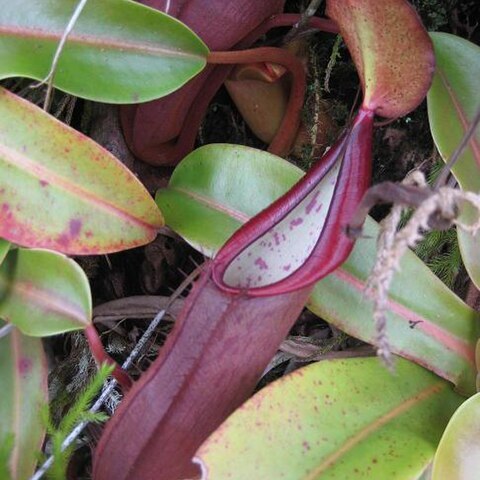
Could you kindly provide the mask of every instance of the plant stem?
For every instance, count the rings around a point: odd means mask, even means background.
[[[126,393],[132,385],[132,381],[127,372],[120,367],[105,351],[97,331],[94,325],[90,324],[85,330],[85,334],[88,340],[91,351],[94,357],[99,364],[106,363],[115,366],[112,375]]]
[[[293,144],[297,132],[300,125],[301,115],[306,87],[306,76],[304,68],[301,62],[292,54],[286,50],[272,47],[261,47],[255,49],[225,52],[211,52],[207,58],[208,63],[213,64],[236,64],[260,62],[269,62],[278,64],[283,66],[292,74],[292,86],[286,112],[281,124],[276,134],[269,147],[268,151],[279,156],[283,156],[287,155]]]

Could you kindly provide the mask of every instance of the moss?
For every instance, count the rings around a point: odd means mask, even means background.
[[[451,17],[451,13],[454,7],[456,7],[458,0],[412,0],[412,3],[422,18],[422,19],[428,31],[437,31],[449,24],[449,20]]]

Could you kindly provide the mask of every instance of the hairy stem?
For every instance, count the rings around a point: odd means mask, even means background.
[[[272,47],[261,47],[255,49],[226,52],[211,52],[207,59],[208,63],[213,64],[238,64],[260,62],[269,62],[278,64],[283,66],[292,74],[292,84],[289,101],[287,107],[286,113],[278,130],[268,149],[272,153],[281,156],[285,156],[289,151],[292,146],[300,124],[306,86],[306,76],[304,68],[301,62],[292,54],[285,50]]]

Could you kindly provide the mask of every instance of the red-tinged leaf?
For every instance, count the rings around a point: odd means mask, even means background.
[[[168,225],[204,254],[213,257],[238,227],[281,196],[301,178],[302,172],[287,161],[262,151],[236,145],[209,145],[195,151],[179,164],[172,177],[168,188],[157,192],[157,202],[164,213]],[[410,250],[401,261],[400,270],[394,277],[388,300],[387,334],[393,351],[422,365],[454,383],[462,393],[470,394],[474,392],[476,371],[474,360],[475,344],[479,336],[479,315],[444,285]],[[351,335],[374,344],[376,336],[371,303],[364,295],[365,282],[374,264],[377,249],[375,239],[378,235],[378,226],[372,219],[368,219],[365,226],[366,238],[358,239],[352,253],[344,264],[317,284],[307,306],[320,316]]]
[[[477,480],[480,472],[480,445],[479,441],[480,425],[480,394],[479,392],[461,405],[452,417],[444,433],[435,456],[433,467],[432,480]]]
[[[480,106],[480,92],[478,82],[480,75],[480,47],[462,38],[447,33],[431,33],[434,44],[437,61],[437,67],[433,83],[428,95],[428,112],[431,131],[436,145],[444,161],[448,160],[458,146]],[[464,191],[480,192],[480,128],[461,156],[453,167],[451,171]],[[480,287],[480,258],[478,254],[480,246],[480,235],[474,236],[458,228],[457,230],[461,253],[466,268],[475,286]],[[476,211],[468,206],[462,213],[462,221],[473,224],[477,216]]]
[[[72,254],[98,254],[118,251],[141,245],[153,240],[163,220],[151,197],[135,176],[108,152],[91,140],[54,119],[37,107],[5,90],[0,90],[0,236],[22,246],[46,248]]]
[[[455,384],[458,391],[466,396],[474,393],[476,371],[474,359],[475,342],[479,335],[479,315],[453,293],[413,252],[408,252],[400,262],[400,268],[394,277],[387,302],[387,322],[386,331],[392,351],[421,365]],[[366,283],[372,268],[377,251],[376,239],[379,231],[378,226],[371,218],[365,224],[364,233],[368,238],[359,240],[348,260],[330,275],[317,283],[308,305],[312,311],[346,333],[369,343],[375,344],[377,334],[373,320],[371,303],[365,296]]]
[[[90,290],[88,279],[82,269],[72,260],[63,255],[53,252],[18,248],[10,251],[0,266],[0,318],[14,325],[26,335],[35,336],[47,336],[85,328],[91,323],[91,312],[92,308]]]
[[[431,83],[435,64],[432,43],[416,12],[406,0],[328,0],[326,14],[336,21],[357,68],[364,93],[364,105],[379,115],[390,118],[400,117],[415,109],[426,95]]]
[[[219,88],[231,67],[207,67],[205,71],[199,75],[179,91],[163,99],[139,105],[123,107],[121,115],[124,132],[128,145],[137,156],[143,160],[156,165],[163,164],[175,164],[192,148],[198,128],[194,128],[201,120],[210,100]],[[171,2],[170,0],[141,0],[143,4],[162,10],[176,17],[198,34],[211,50],[229,50],[237,44],[268,17],[283,10],[284,0],[236,0],[225,7],[225,0],[187,0]],[[183,140],[178,138],[186,125],[191,130]]]
[[[249,295],[260,296],[277,294],[295,290],[312,284],[332,271],[344,261],[353,247],[353,242],[345,235],[344,228],[369,185],[370,179],[373,112],[361,110],[351,128],[321,160],[288,192],[236,232],[216,255],[213,273],[214,279],[221,288],[230,291],[245,290]]]
[[[95,480],[146,480],[177,480],[192,477],[196,470],[190,460],[196,450],[209,434],[213,432],[227,416],[248,398],[269,361],[298,316],[310,292],[309,288],[279,296],[264,298],[250,298],[243,293],[235,294],[223,292],[211,280],[211,263],[205,270],[187,299],[185,306],[157,360],[128,394],[107,426],[95,455],[94,476]]]
[[[0,382],[1,386],[0,405],[0,448],[9,437],[13,436],[13,447],[10,453],[9,469],[11,480],[28,480],[33,473],[41,447],[45,432],[45,426],[42,421],[39,411],[48,401],[47,377],[48,373],[41,340],[22,335],[18,330],[13,329],[8,335],[0,339]],[[1,477],[5,480],[9,477]]]
[[[419,366],[398,358],[395,374],[391,374],[376,358],[341,360],[325,360],[296,371],[269,385],[248,401],[227,420],[202,446],[197,455],[205,471],[202,480],[284,479],[289,480],[417,480],[432,459],[444,428],[449,418],[463,399],[452,391],[450,384]],[[454,480],[452,476],[444,475],[441,480]]]

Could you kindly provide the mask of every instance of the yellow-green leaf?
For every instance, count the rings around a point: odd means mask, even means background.
[[[71,254],[98,254],[118,251],[144,244],[154,239],[163,219],[150,195],[134,175],[107,151],[85,136],[56,120],[37,107],[5,90],[0,88],[0,237],[22,246],[46,248]]]
[[[46,336],[84,328],[91,322],[91,300],[89,282],[83,270],[72,260],[60,254],[43,250],[31,250],[19,248],[10,251],[0,266],[0,318],[14,325],[25,334],[32,336]]]
[[[400,359],[396,363],[396,373],[392,374],[375,358],[323,361],[299,370],[273,383],[258,393],[231,416],[201,447],[197,456],[203,467],[203,480],[223,480],[270,479],[303,480],[365,479],[374,480],[410,480],[422,474],[432,459],[444,428],[462,399],[452,391],[451,385],[413,363]]]
[[[442,438],[434,460],[432,480],[478,480],[480,469],[480,445],[479,441],[480,433],[480,394],[477,393],[460,406],[451,419],[444,433]]]

